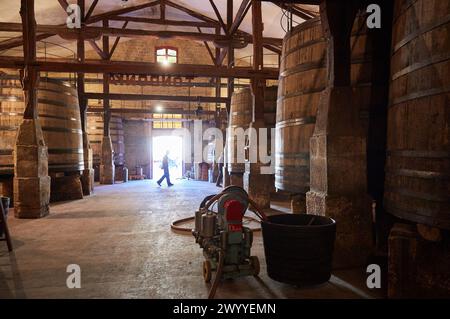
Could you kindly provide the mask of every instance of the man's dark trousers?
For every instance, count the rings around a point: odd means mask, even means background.
[[[161,183],[165,178],[168,185],[170,185],[171,184],[169,172],[169,171],[168,167],[167,169],[164,169],[164,173],[162,177],[159,179],[157,183],[160,184],[161,184]]]

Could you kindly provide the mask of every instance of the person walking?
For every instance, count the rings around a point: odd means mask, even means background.
[[[160,179],[157,182],[158,185],[161,186],[161,182],[165,179],[166,179],[167,184],[169,187],[175,185],[170,182],[169,165],[169,159],[168,154],[169,156],[169,151],[166,151],[166,153],[162,160],[161,169],[163,169],[164,173]]]

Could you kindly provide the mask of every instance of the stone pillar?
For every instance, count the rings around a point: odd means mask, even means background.
[[[48,175],[48,151],[44,141],[41,127],[38,119],[24,119],[23,123],[20,125],[14,150],[15,175],[14,180],[14,189],[15,207],[14,212],[16,218],[39,218],[48,215],[49,211],[50,189],[50,178]]]
[[[84,169],[81,173],[81,182],[83,191],[83,195],[90,195],[94,190],[94,177],[95,173],[93,167],[93,152],[90,146],[87,132],[83,132],[83,142],[84,164]]]
[[[246,155],[245,172],[243,178],[243,182],[244,188],[247,192],[252,200],[261,208],[270,208],[270,196],[274,183],[274,174],[263,174],[260,169],[271,164],[262,164],[259,159],[258,136],[258,129],[264,127],[264,120],[256,120],[250,124],[249,129],[249,144],[246,151],[249,157],[248,159]],[[254,152],[253,159],[251,153]]]
[[[110,136],[104,136],[102,142],[102,149],[100,169],[100,184],[114,184],[115,168],[113,157],[113,148],[111,138]]]
[[[372,249],[371,206],[371,198],[367,195],[366,174],[366,147],[365,140],[355,122],[356,112],[352,112],[351,99],[351,88],[345,87],[343,88],[329,88],[323,93],[319,107],[315,131],[310,141],[311,166],[310,181],[310,189],[306,197],[307,213],[332,217],[337,223],[337,231],[334,256],[334,267],[346,267],[364,265]]]

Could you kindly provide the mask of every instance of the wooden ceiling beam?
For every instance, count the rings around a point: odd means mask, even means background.
[[[159,111],[150,109],[122,108],[115,108],[113,107],[110,109],[111,113],[119,113],[128,114],[132,113],[145,114],[175,114],[192,115],[196,115],[195,110],[186,110],[182,108],[164,108],[163,112]],[[94,107],[90,106],[87,111],[89,113],[103,113],[103,108],[99,107]],[[211,115],[215,113],[214,111],[203,110],[201,114],[207,115]],[[164,119],[154,119],[160,121],[164,121]],[[175,119],[167,119],[172,121]]]
[[[106,59],[108,58],[108,54],[103,51],[97,44],[94,40],[88,40],[88,42],[94,50],[102,59]]]
[[[292,5],[289,5],[285,3],[281,3],[274,1],[270,1],[274,4],[282,9],[283,9],[305,20],[309,20],[315,17],[313,16],[308,13],[302,11],[297,7],[294,8]]]
[[[115,16],[108,19],[114,21],[126,21],[131,22],[151,24],[164,25],[179,26],[194,27],[211,28],[215,28],[216,24],[208,22],[185,21],[175,20],[160,19],[156,19],[140,17],[119,16]]]
[[[106,94],[102,93],[86,92],[84,96],[88,99],[92,99],[96,100],[103,99],[107,97],[111,100],[134,101],[150,101],[154,100],[161,101],[187,102],[213,103],[226,103],[228,98],[223,98],[211,96],[186,96],[164,95],[135,94],[117,93],[112,93]]]
[[[133,12],[146,8],[158,5],[161,4],[159,0],[151,2],[150,2],[135,6],[110,11],[92,16],[88,19],[86,20],[86,24],[89,24],[104,20],[114,16],[125,14],[132,12]]]
[[[279,71],[277,68],[265,68],[260,71],[255,71],[247,67],[239,67],[229,68],[222,66],[191,64],[174,64],[167,66],[162,65],[158,63],[119,61],[87,60],[83,63],[67,59],[56,59],[49,58],[45,59],[39,59],[34,63],[40,72],[61,72],[68,73],[72,72],[95,73],[95,74],[104,73],[137,74],[174,76],[193,77],[218,77],[251,78],[257,76],[269,79],[278,79]],[[24,67],[24,62],[22,58],[7,56],[0,56],[0,68],[20,69]]]
[[[212,59],[213,64],[216,65],[216,59],[208,43],[209,42],[203,41],[203,43],[205,47],[207,50],[208,54],[209,54],[211,59]],[[200,34],[201,32],[202,34],[201,28],[197,27],[197,28]]]
[[[250,0],[242,0],[241,4],[239,8],[235,18],[230,28],[230,30],[229,34],[232,35],[237,31],[239,27],[246,15],[251,5],[250,2]]]
[[[184,12],[190,15],[191,16],[203,21],[204,21],[217,24],[217,25],[221,24],[219,22],[209,17],[192,10],[187,8],[183,6],[173,2],[169,0],[165,0],[166,7],[167,6],[169,6]]]
[[[65,0],[58,0],[59,3],[64,10],[65,11],[66,11],[68,6],[69,6],[68,2]]]
[[[110,51],[108,59],[112,59],[111,58],[114,53],[121,38],[122,37],[117,37],[114,42],[112,47]],[[128,23],[128,21],[125,21],[122,27],[122,29],[125,29],[127,27]]]
[[[281,52],[281,48],[270,45],[264,45],[263,47],[279,55],[281,55],[282,51]]]
[[[227,27],[224,22],[221,15],[214,2],[214,0],[209,0],[210,3],[212,8],[215,13],[220,25],[222,28],[225,34],[228,34],[229,30],[228,31]]]
[[[0,43],[0,51],[3,51],[18,47],[23,45],[23,38],[22,36],[18,36],[10,39],[5,40],[1,42]],[[43,33],[45,34],[40,34],[36,35],[36,41],[40,41],[55,35],[54,34],[47,33]]]
[[[219,56],[217,60],[217,65],[220,66],[222,65],[226,57],[228,52],[228,48],[223,48],[221,51]]]
[[[98,0],[94,0],[90,7],[89,8],[87,13],[86,14],[84,19],[87,20],[89,20],[93,13],[93,12],[95,9],[98,2]]]
[[[79,35],[90,37],[110,36],[131,37],[135,37],[148,36],[164,38],[181,37],[193,40],[205,41],[224,40],[228,39],[228,37],[224,35],[218,35],[210,33],[187,32],[179,31],[160,31],[136,29],[127,29],[107,27],[99,27],[91,26],[83,27],[80,29],[70,29],[65,26],[55,25],[37,25],[37,31],[41,33],[51,33],[56,34],[65,38],[72,38],[76,39]],[[18,23],[0,22],[0,31],[7,32],[20,32],[22,25]],[[262,39],[264,44],[278,45],[282,45],[282,39],[266,37]],[[249,43],[253,42],[251,34],[243,34],[243,35]]]

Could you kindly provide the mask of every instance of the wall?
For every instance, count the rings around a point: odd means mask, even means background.
[[[190,41],[179,39],[164,40],[158,39],[142,40],[124,40],[122,39],[116,49],[112,58],[113,61],[134,61],[155,63],[155,47],[160,46],[170,46],[178,48],[178,64],[207,64],[212,65],[212,60],[203,44],[195,41]],[[110,84],[110,93],[146,94],[184,96],[215,96],[215,89],[213,86],[209,87],[191,87],[190,89],[186,86],[144,86],[114,85]],[[113,108],[148,108],[157,104],[161,104],[165,107],[169,108],[178,107],[189,108],[189,103],[185,102],[153,101],[124,101],[112,100],[111,104]],[[103,86],[101,82],[102,74],[97,75],[87,74],[86,92],[102,92]],[[86,52],[86,59],[100,59],[95,51],[90,50]],[[102,100],[89,100],[89,106],[102,107]],[[214,110],[215,103],[201,104],[205,109]],[[205,78],[196,78],[191,81],[194,82],[209,83],[209,79]],[[197,103],[191,101],[191,109],[196,109]],[[89,79],[97,79],[98,83],[89,82]],[[90,45],[87,45],[86,49],[90,49]]]
[[[152,135],[152,128],[150,122],[125,120],[123,123],[125,148],[125,165],[129,170],[129,174],[135,174],[136,165],[143,167],[144,174],[148,178],[152,178],[152,172],[151,168],[152,160],[152,147],[151,143]]]

